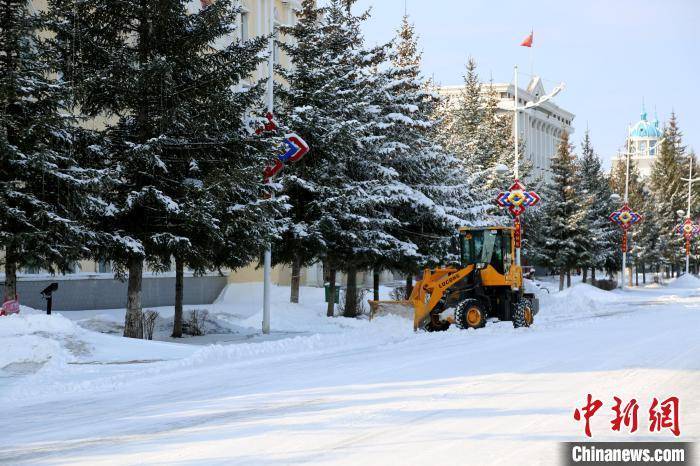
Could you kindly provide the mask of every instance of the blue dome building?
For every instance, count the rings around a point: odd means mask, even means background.
[[[662,137],[662,132],[659,126],[658,118],[655,117],[653,121],[647,120],[647,113],[643,107],[640,121],[633,125],[630,131],[630,140],[629,149],[635,157],[652,157],[656,155],[658,142]]]

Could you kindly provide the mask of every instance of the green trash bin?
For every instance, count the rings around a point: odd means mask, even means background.
[[[328,303],[330,294],[331,287],[329,283],[325,283],[324,285],[325,293],[325,302]],[[339,299],[340,289],[336,284],[335,288],[335,292],[334,301],[335,304],[339,304]]]

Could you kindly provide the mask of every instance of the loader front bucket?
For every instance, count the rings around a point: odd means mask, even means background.
[[[370,321],[374,318],[386,315],[395,315],[409,319],[414,322],[414,331],[422,327],[428,313],[425,312],[425,305],[421,300],[412,300],[380,301],[369,300],[370,310]]]

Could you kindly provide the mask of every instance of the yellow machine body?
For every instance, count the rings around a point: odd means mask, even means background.
[[[493,288],[504,289],[518,292],[523,288],[522,268],[514,263],[515,252],[514,245],[514,229],[509,227],[489,227],[485,228],[460,228],[460,236],[469,239],[474,232],[501,230],[500,235],[509,239],[510,259],[504,266],[504,273],[500,273],[492,264],[479,264],[473,263],[463,264],[463,268],[448,268],[425,269],[421,280],[417,281],[408,300],[388,301],[369,301],[371,313],[370,319],[382,315],[393,314],[412,318],[414,330],[423,328],[426,322],[431,318],[431,314],[456,284],[460,282],[474,272],[479,274],[480,282],[479,286],[485,289]],[[448,317],[445,322],[454,323],[454,317]],[[459,294],[459,290],[454,293]]]

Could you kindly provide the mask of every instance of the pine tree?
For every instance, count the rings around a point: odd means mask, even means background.
[[[685,152],[685,148],[682,144],[682,135],[678,127],[676,117],[673,113],[669,122],[664,129],[664,138],[653,164],[650,180],[654,196],[654,216],[659,229],[660,250],[663,265],[673,268],[678,264],[682,251],[682,238],[675,233],[675,227],[679,222],[680,218],[677,211],[685,211],[686,192],[681,178],[687,175]]]
[[[590,133],[586,131],[582,145],[582,154],[578,164],[578,182],[575,189],[588,205],[585,216],[580,225],[581,238],[578,265],[584,268],[584,279],[586,275],[586,269],[590,269],[595,280],[595,269],[604,269],[616,256],[615,251],[619,248],[617,227],[607,218],[617,207],[611,198],[613,194],[606,176],[603,171],[601,161],[594,150],[590,138]]]
[[[64,60],[64,74],[74,79],[78,103],[87,117],[110,116],[99,145],[105,167],[112,171],[111,188],[103,195],[109,211],[102,219],[101,229],[111,233],[102,253],[114,260],[119,269],[128,271],[128,294],[124,336],[141,337],[141,308],[140,297],[144,259],[158,267],[169,263],[171,255],[175,255],[180,278],[185,263],[197,270],[229,262],[238,255],[245,261],[256,253],[244,239],[240,244],[232,239],[237,234],[267,237],[269,221],[259,215],[262,192],[260,180],[268,150],[260,150],[251,140],[243,115],[255,106],[260,90],[257,86],[249,92],[236,92],[239,82],[249,76],[264,57],[265,38],[259,38],[243,43],[235,40],[227,46],[216,48],[212,45],[235,32],[232,26],[239,11],[229,0],[220,0],[195,13],[188,12],[184,0],[160,0],[154,3],[131,0],[106,4],[99,0],[50,0],[56,46]],[[232,216],[245,227],[233,230],[221,221],[224,215]],[[175,294],[181,295],[181,280]],[[226,245],[234,249],[224,254]]]
[[[577,173],[575,156],[572,154],[568,134],[564,133],[556,155],[552,160],[553,178],[544,188],[542,197],[545,201],[540,209],[540,227],[537,232],[536,244],[532,252],[534,259],[538,264],[558,270],[560,277],[560,289],[563,289],[565,276],[578,264],[581,244],[584,233],[580,228],[587,214],[587,208],[584,201],[576,192]]]
[[[373,145],[382,159],[382,164],[394,177],[390,190],[384,198],[393,218],[399,221],[398,228],[389,226],[390,238],[398,238],[399,242],[374,251],[374,267],[394,269],[407,275],[407,284],[422,267],[444,264],[454,259],[450,254],[451,241],[458,227],[472,224],[483,214],[492,207],[492,203],[480,203],[478,197],[481,193],[474,190],[472,182],[463,162],[445,151],[436,140],[435,134],[440,122],[434,118],[439,100],[430,83],[420,73],[421,56],[413,26],[405,16],[390,53],[390,62],[378,75],[378,88],[373,101],[381,111],[377,114],[381,122],[376,127],[378,144]]]
[[[74,151],[81,134],[74,127],[74,120],[69,107],[71,86],[59,77],[54,77],[55,57],[47,43],[39,38],[39,33],[45,26],[45,19],[39,14],[31,12],[30,2],[21,0],[3,0],[0,4],[3,17],[0,33],[0,245],[5,250],[5,299],[17,298],[16,275],[19,267],[31,266],[45,269],[53,272],[70,270],[73,262],[88,253],[95,238],[89,227],[80,221],[95,207],[94,197],[89,194],[99,189],[99,173],[81,167],[80,157]]]
[[[447,151],[461,159],[474,185],[478,185],[481,189],[480,201],[492,205],[492,214],[498,214],[493,200],[498,192],[508,187],[513,178],[513,173],[498,173],[497,167],[512,167],[514,161],[512,117],[498,113],[498,98],[491,84],[486,91],[480,82],[476,68],[476,61],[469,59],[464,80],[464,86],[456,98],[446,99],[436,112],[442,122],[437,133],[439,140]],[[520,179],[526,179],[530,166],[526,160],[520,159]]]
[[[280,90],[282,120],[308,141],[313,150],[305,159],[286,170],[281,180],[283,192],[289,199],[291,221],[273,255],[278,262],[293,263],[293,269],[321,258],[334,277],[335,270],[346,270],[348,275],[347,314],[352,314],[354,283],[357,268],[366,265],[366,250],[395,241],[382,233],[390,219],[384,204],[390,173],[382,169],[379,153],[373,150],[376,107],[372,103],[373,70],[383,57],[382,47],[370,51],[364,48],[360,27],[367,14],[355,15],[351,12],[352,1],[333,0],[325,7],[317,7],[313,1],[303,1],[296,25],[282,28],[282,32],[293,39],[281,47],[290,58],[293,68],[280,71],[288,85]],[[329,304],[329,315],[334,311],[332,298]]]

